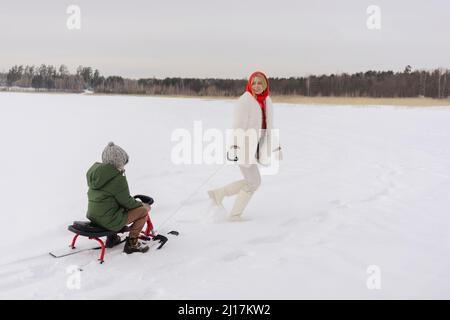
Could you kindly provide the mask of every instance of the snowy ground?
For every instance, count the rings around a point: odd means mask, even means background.
[[[0,184],[2,204],[0,253],[0,298],[53,299],[260,299],[359,298],[363,299],[400,298],[450,298],[450,179],[450,107],[413,108],[380,106],[360,107],[315,106],[276,104],[276,122],[280,128],[284,159],[279,175],[263,176],[262,185],[252,200],[246,212],[249,222],[227,223],[220,219],[222,212],[211,209],[206,190],[240,178],[238,167],[226,166],[172,217],[160,231],[178,230],[181,234],[166,245],[163,250],[126,256],[119,247],[107,252],[105,265],[97,262],[98,250],[59,259],[50,258],[48,251],[67,246],[72,236],[65,228],[74,220],[84,219],[86,207],[86,191],[85,172],[94,161],[98,161],[106,142],[113,141],[127,150],[131,157],[127,174],[132,193],[149,194],[156,199],[152,214],[155,225],[161,224],[209,176],[218,169],[218,165],[175,165],[170,162],[171,134],[175,128],[192,129],[194,120],[202,120],[204,127],[225,129],[231,120],[232,101],[143,97],[50,94],[0,93],[0,165],[3,172]],[[374,264],[380,270],[381,290],[368,290],[367,281],[373,276],[366,271]],[[67,285],[72,265],[82,267],[80,289],[74,289]],[[81,238],[80,245],[91,246],[90,241]],[[225,208],[230,209],[233,199],[226,199]]]

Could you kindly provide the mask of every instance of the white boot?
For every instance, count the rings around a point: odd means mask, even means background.
[[[241,190],[240,190],[237,196],[234,204],[232,210],[231,210],[229,219],[232,221],[241,221],[242,219],[241,217],[244,210],[248,204],[253,194],[253,192],[248,192],[244,189],[243,189]]]
[[[222,201],[225,196],[231,196],[237,194],[240,190],[246,186],[247,186],[247,181],[245,180],[241,180],[234,182],[227,185],[223,187],[218,189],[210,190],[208,192],[209,197],[213,200],[216,205],[222,205]]]

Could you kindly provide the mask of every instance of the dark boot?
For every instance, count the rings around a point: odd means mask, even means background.
[[[106,248],[111,248],[121,243],[121,238],[117,234],[113,234],[115,235],[107,236],[107,237],[105,245]]]
[[[124,248],[124,252],[128,254],[134,253],[137,252],[145,253],[146,252],[150,249],[148,248],[150,247],[141,245],[141,244],[138,240],[138,238],[131,238],[127,237],[126,242]]]

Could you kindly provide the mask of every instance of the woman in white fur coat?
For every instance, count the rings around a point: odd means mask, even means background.
[[[258,71],[253,73],[249,78],[247,85],[246,91],[238,100],[234,110],[233,119],[233,143],[227,154],[228,159],[239,163],[239,167],[244,179],[233,182],[221,188],[208,191],[209,197],[214,201],[216,205],[221,205],[224,197],[227,196],[237,195],[236,199],[230,214],[230,220],[235,221],[241,220],[243,212],[255,191],[257,190],[261,183],[261,175],[258,167],[258,163],[262,165],[269,165],[273,159],[282,160],[281,149],[277,141],[273,125],[273,107],[271,99],[269,96],[269,84],[267,78],[263,73]]]

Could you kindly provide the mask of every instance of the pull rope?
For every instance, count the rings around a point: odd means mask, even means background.
[[[168,218],[161,223],[158,229],[162,228],[165,224],[177,214],[186,204],[204,185],[208,182],[220,171],[224,168],[227,163],[226,161],[223,165],[222,165],[215,171],[199,186],[184,200],[183,200],[177,208],[170,214]]]

